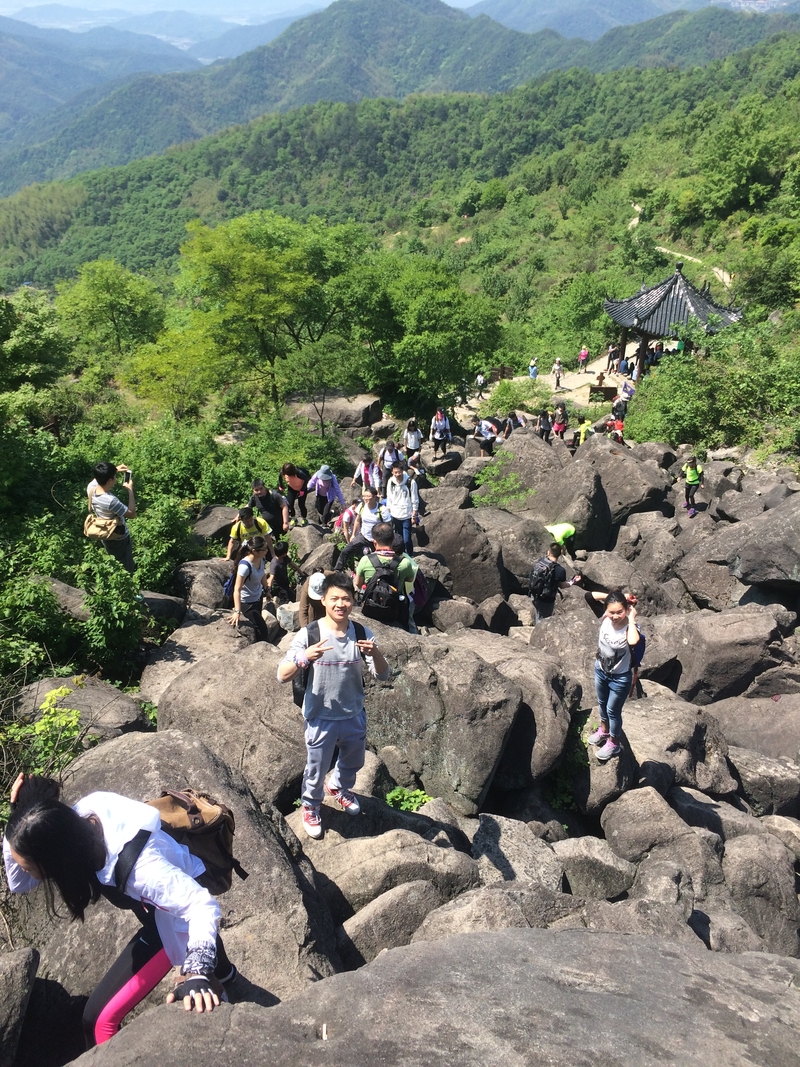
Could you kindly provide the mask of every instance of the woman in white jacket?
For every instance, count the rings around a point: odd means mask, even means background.
[[[221,907],[195,879],[205,871],[204,863],[162,831],[158,809],[110,792],[93,792],[71,807],[59,800],[60,785],[52,779],[19,775],[11,789],[11,813],[3,840],[3,855],[10,891],[23,894],[44,883],[49,910],[53,911],[53,885],[57,889],[73,919],[83,920],[86,907],[104,894],[113,905],[133,910],[142,925],[88,999],[82,1019],[88,1047],[104,1042],[116,1033],[124,1016],[164,978],[172,965],[180,966],[180,975],[166,1001],[183,1000],[184,1009],[210,1013],[224,995],[221,982],[231,980],[237,972],[226,956],[217,932]],[[144,843],[123,885],[117,888],[115,874],[124,847],[135,838]]]
[[[392,475],[387,484],[387,505],[391,516],[395,534],[400,534],[403,538],[405,551],[410,555],[413,551],[411,536],[412,524],[418,523],[419,513],[419,494],[416,482],[408,477],[402,462],[396,462],[392,468]]]

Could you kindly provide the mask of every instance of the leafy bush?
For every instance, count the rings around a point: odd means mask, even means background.
[[[523,381],[507,379],[499,381],[488,397],[482,401],[478,409],[479,416],[484,417],[498,413],[505,416],[509,411],[518,409],[529,412],[538,411],[549,403],[552,391],[542,382],[530,378]]]
[[[19,773],[57,776],[87,747],[100,740],[88,734],[86,727],[81,726],[79,710],[57,705],[58,701],[73,694],[71,688],[64,686],[49,691],[39,708],[39,714],[32,717],[18,717],[13,714],[13,698],[5,699],[0,716],[0,750],[3,758],[0,776],[0,824],[5,824],[11,811],[7,798],[12,784]]]
[[[141,588],[157,592],[170,594],[174,592],[174,578],[177,567],[189,560],[202,558],[203,552],[196,538],[192,535],[188,510],[180,500],[171,496],[165,496],[155,500],[135,519],[130,522],[135,546],[136,579]]]
[[[403,811],[416,812],[421,806],[434,799],[421,789],[412,790],[399,786],[393,789],[386,795],[385,800],[388,805],[396,809]]]
[[[78,569],[78,576],[81,587],[85,590],[84,605],[90,614],[88,620],[79,624],[84,644],[83,654],[112,678],[124,677],[129,670],[130,657],[140,643],[145,616],[135,580],[100,546],[87,543],[83,562]]]

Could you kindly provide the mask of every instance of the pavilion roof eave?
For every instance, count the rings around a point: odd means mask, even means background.
[[[666,280],[648,288],[644,287],[632,297],[619,300],[608,298],[604,301],[604,309],[617,324],[653,337],[671,335],[673,324],[685,324],[694,316],[706,327],[712,314],[720,319],[720,329],[740,320],[742,313],[739,308],[725,308],[713,301],[706,291],[698,291],[682,274],[682,264],[677,264],[675,273]]]

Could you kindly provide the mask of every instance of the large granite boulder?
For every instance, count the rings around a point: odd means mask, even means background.
[[[493,1060],[522,1066],[539,1060],[551,1067],[575,1067],[576,1063],[625,1063],[645,1067],[697,1067],[745,1067],[768,1063],[773,1067],[796,1067],[800,1014],[794,991],[800,980],[797,960],[758,953],[737,956],[709,953],[699,940],[681,945],[657,936],[625,935],[602,932],[508,929],[485,933],[479,932],[392,949],[356,972],[322,981],[288,1002],[269,1009],[240,1004],[200,1018],[178,1010],[154,1009],[125,1028],[118,1037],[81,1057],[75,1067],[185,1067],[188,1047],[194,1067],[219,1067],[221,1052],[236,1067],[308,1067],[322,1059],[350,1060],[356,1048],[359,1067],[392,1067],[417,1063],[432,1067],[484,1067]]]
[[[764,943],[768,951],[787,956],[800,956],[800,942],[798,938],[798,925],[800,921],[800,907],[795,889],[794,855],[773,835],[765,834],[760,836],[744,835],[727,842],[723,862],[725,878],[737,911]]]
[[[17,1049],[39,962],[39,954],[34,948],[22,948],[0,953],[0,987],[4,993],[0,1004],[0,1067],[13,1067],[16,1059]]]
[[[525,517],[541,525],[552,525],[560,523],[569,523],[575,527],[574,547],[579,550],[604,550],[610,547],[613,539],[612,517],[600,475],[591,466],[573,463],[556,473],[539,487],[534,495],[526,499],[523,513]]]
[[[444,902],[442,893],[434,882],[422,879],[401,884],[377,897],[344,923],[338,932],[337,943],[340,956],[347,969],[355,969],[372,960],[383,950],[409,944],[413,935],[430,912],[440,907]]]
[[[576,466],[589,466],[600,475],[613,526],[620,526],[634,512],[661,511],[673,482],[667,472],[648,462],[641,462],[633,451],[601,435],[594,435],[579,449],[575,461]]]
[[[475,521],[486,534],[492,543],[499,544],[502,550],[502,562],[508,577],[507,588],[514,593],[528,592],[529,576],[534,562],[544,554],[552,540],[551,536],[540,524],[522,516],[495,507],[479,507],[474,512]]]
[[[157,704],[170,684],[188,668],[211,657],[237,654],[255,642],[255,630],[247,620],[234,627],[229,624],[228,619],[213,615],[205,617],[190,612],[186,622],[171,635],[163,645],[150,655],[149,661],[142,674],[139,693],[142,698]]]
[[[731,697],[714,702],[712,710],[729,744],[754,750],[768,757],[797,759],[800,752],[800,693],[776,694],[770,698]]]
[[[369,394],[359,394],[350,398],[340,397],[326,397],[324,407],[324,417],[326,424],[336,426],[343,429],[367,427],[374,423],[379,423],[382,418],[382,406],[379,398]],[[319,413],[312,404],[292,404],[286,406],[295,417],[306,418],[312,425],[319,424]]]
[[[366,695],[368,744],[377,751],[388,745],[400,748],[428,794],[441,797],[463,814],[474,814],[483,801],[497,769],[522,700],[521,688],[474,654],[470,645],[462,647],[458,632],[448,638],[416,638],[397,629],[377,626],[373,627],[392,668],[392,678],[383,684],[368,678]]]
[[[455,899],[430,912],[413,936],[412,942],[436,941],[462,934],[514,928],[534,928],[543,929],[568,917],[583,908],[583,901],[569,894],[550,889],[536,881],[530,882],[516,879],[464,892]]]
[[[534,432],[516,432],[503,444],[501,466],[502,477],[515,476],[521,489],[520,498],[509,505],[509,509],[518,512],[525,511],[535,499],[536,491],[554,479],[558,479],[563,468],[571,465],[571,457],[560,440],[555,447],[544,442]],[[479,499],[489,491],[489,486],[483,486],[474,493]],[[525,489],[530,490],[526,496],[521,494]]]
[[[426,517],[425,529],[429,542],[426,552],[439,558],[449,569],[453,577],[452,594],[467,596],[478,602],[498,593],[506,595],[511,591],[499,542],[487,534],[477,520],[475,508],[438,512]]]
[[[233,563],[221,558],[196,561],[181,564],[176,573],[176,581],[190,608],[219,609],[225,606],[223,587],[233,568]]]
[[[238,508],[219,505],[211,505],[203,508],[200,512],[192,527],[192,532],[203,545],[212,542],[228,542],[231,528],[238,518]]]
[[[729,750],[729,759],[740,782],[742,791],[752,811],[757,815],[779,815],[793,817],[800,815],[800,766],[797,762],[784,758],[771,758],[753,750],[731,746]]]
[[[444,833],[431,841],[408,829],[390,829],[371,837],[365,830],[355,836],[349,827],[343,826],[343,820],[354,818],[344,813],[336,812],[326,804],[323,809],[324,839],[317,841],[304,837],[303,846],[317,873],[316,881],[336,923],[343,923],[385,893],[407,883],[418,881],[430,881],[443,899],[450,899],[478,883],[478,867],[474,860],[452,846]],[[288,824],[301,834],[301,812],[289,815]]]
[[[242,773],[255,799],[260,803],[274,804],[288,812],[300,792],[300,783],[306,760],[302,711],[293,703],[291,685],[278,683],[276,673],[284,654],[264,643],[248,646],[235,656],[225,653],[208,656],[181,672],[159,697],[158,730],[178,729],[201,740],[217,756]]]
[[[606,840],[587,836],[579,838],[571,838],[553,843],[552,850],[563,865],[570,890],[576,897],[595,899],[608,899],[617,897],[631,888],[637,873],[636,865],[615,854]]]
[[[516,880],[537,882],[557,893],[563,889],[564,867],[548,844],[537,837],[524,823],[494,815],[481,814],[478,828],[472,842],[472,854],[478,863],[481,884],[485,886],[500,882]]]
[[[624,734],[639,766],[639,782],[656,786],[664,795],[674,782],[716,794],[735,792],[737,786],[727,767],[728,746],[718,723],[712,713],[683,700],[671,691],[649,680],[644,698],[626,702],[623,715]]]

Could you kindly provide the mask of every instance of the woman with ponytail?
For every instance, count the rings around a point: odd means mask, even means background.
[[[204,863],[161,830],[160,815],[155,807],[108,792],[93,792],[71,807],[60,800],[60,785],[52,779],[19,774],[11,789],[11,812],[2,843],[8,886],[13,893],[26,893],[43,884],[49,912],[55,913],[54,890],[58,893],[72,919],[83,921],[86,909],[103,894],[113,905],[134,911],[142,925],[88,999],[82,1019],[88,1048],[107,1040],[116,1033],[125,1015],[150,993],[175,964],[181,970],[167,1003],[182,1000],[185,1011],[210,1012],[225,998],[223,985],[237,974],[227,957],[217,931],[221,907],[196,879],[204,873]],[[127,865],[122,853],[136,838],[135,860]]]

